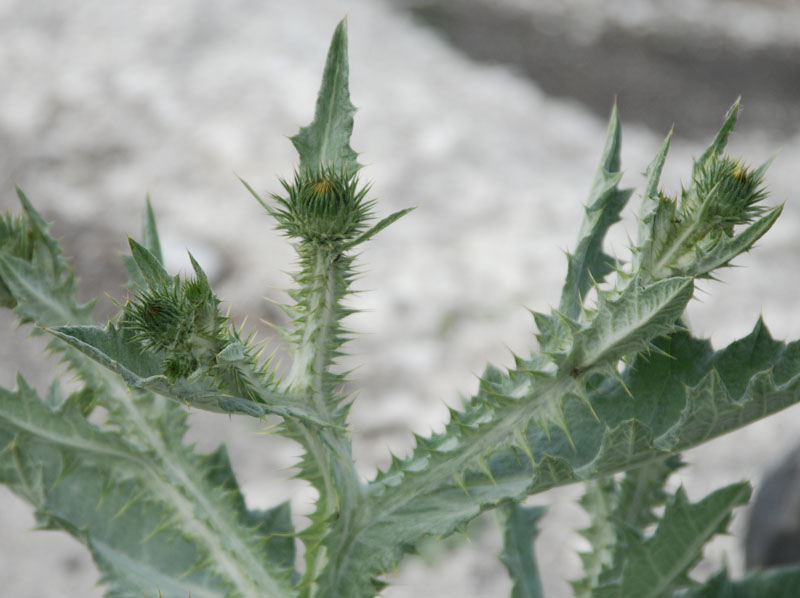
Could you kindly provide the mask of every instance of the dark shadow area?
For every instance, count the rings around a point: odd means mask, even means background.
[[[525,13],[514,14],[506,8],[500,9],[478,2],[453,2],[415,6],[407,8],[422,23],[434,28],[455,47],[478,62],[512,65],[551,96],[576,100],[604,119],[615,96],[624,121],[641,123],[657,131],[666,131],[675,122],[677,135],[692,138],[706,138],[715,132],[726,109],[741,95],[746,117],[741,122],[740,131],[761,130],[780,141],[800,132],[800,52],[797,47],[774,45],[751,49],[739,47],[727,39],[697,36],[689,32],[684,36],[608,28],[594,36],[581,36],[569,19]]]

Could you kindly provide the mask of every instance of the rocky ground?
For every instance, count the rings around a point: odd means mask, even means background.
[[[145,193],[153,199],[171,268],[185,268],[187,247],[207,269],[236,319],[280,321],[282,315],[262,298],[283,300],[292,253],[234,176],[240,175],[260,191],[276,191],[276,175],[288,176],[296,159],[287,137],[309,121],[330,34],[341,16],[349,15],[352,97],[359,109],[353,141],[384,214],[414,204],[418,210],[380,235],[362,255],[366,268],[352,305],[362,310],[349,324],[363,334],[352,345],[360,393],[352,414],[357,455],[365,477],[411,444],[410,434],[441,427],[449,404],[472,392],[484,363],[510,365],[510,350],[523,353],[534,346],[528,308],[543,310],[556,301],[565,269],[563,253],[571,244],[605,131],[604,114],[617,94],[623,118],[623,158],[627,185],[641,185],[640,174],[673,121],[677,131],[663,182],[675,190],[729,103],[743,94],[742,130],[732,141],[732,150],[754,164],[778,154],[768,176],[774,203],[787,201],[783,217],[754,253],[744,257],[690,307],[690,325],[719,345],[748,332],[760,313],[776,338],[800,338],[800,320],[794,314],[800,215],[794,182],[800,149],[796,62],[798,15],[775,0],[761,3],[702,2],[694,19],[672,20],[657,10],[659,4],[611,2],[603,19],[584,1],[542,3],[541,12],[525,13],[522,1],[407,4],[364,0],[294,3],[235,0],[224,5],[183,1],[134,3],[126,1],[37,3],[2,0],[0,10],[0,209],[16,208],[12,183],[18,182],[54,225],[79,273],[86,298],[104,292],[123,297],[118,257],[128,234],[136,235]],[[28,531],[33,522],[30,507],[0,487],[0,578],[4,595],[25,598],[102,596],[94,567],[82,547],[62,533]],[[500,542],[489,518],[475,525],[471,543],[456,541],[426,551],[427,559],[408,559],[384,596],[504,596],[510,587],[495,557]],[[678,476],[695,499],[721,484],[744,478],[757,484],[797,437],[800,412],[791,410],[685,455],[692,464]],[[196,416],[191,438],[207,449],[226,440],[249,502],[261,507],[292,496],[296,513],[308,512],[307,492],[296,483],[283,481],[296,449],[262,436],[251,422]],[[569,530],[586,522],[571,501],[579,489],[567,488],[535,498],[551,509],[538,544],[548,597],[569,595],[564,579],[577,573],[580,538]],[[42,388],[51,380],[54,364],[42,362],[41,343],[1,314],[0,385],[13,386],[17,369]],[[733,570],[742,571],[739,539],[727,538],[713,544],[709,558],[718,564],[725,549]],[[710,78],[716,69],[703,62],[717,39],[723,46],[716,50],[725,85]],[[503,38],[518,50],[501,55],[474,47],[498,45]],[[653,64],[673,64],[661,92]],[[692,71],[693,57],[704,64],[700,74],[679,75],[682,62]],[[625,232],[611,238],[616,252],[625,252]],[[551,87],[571,67],[577,80]],[[103,298],[97,315],[107,317],[114,305]],[[739,513],[733,527],[741,534],[747,515]],[[743,61],[725,60],[730,46]],[[472,43],[458,38],[471,26]],[[497,24],[474,32],[475,22]],[[637,62],[635,52],[655,59]]]

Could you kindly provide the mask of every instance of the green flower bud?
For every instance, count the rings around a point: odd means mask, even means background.
[[[364,232],[367,222],[371,216],[372,201],[365,201],[369,186],[360,187],[357,175],[327,169],[316,172],[303,171],[295,172],[294,182],[281,181],[287,196],[272,195],[279,206],[270,212],[277,220],[279,228],[289,236],[313,242],[330,243],[346,242],[354,239]]]
[[[183,327],[184,312],[181,299],[174,288],[165,287],[157,290],[150,289],[136,296],[126,304],[124,325],[134,333],[134,338],[142,342],[146,348],[156,350],[169,350],[184,336]]]
[[[145,349],[164,353],[163,372],[171,381],[187,377],[202,367],[210,367],[216,354],[227,341],[225,327],[227,319],[219,311],[219,301],[211,289],[205,276],[199,274],[197,278],[181,281],[177,277],[156,288],[151,288],[135,296],[125,307],[125,318],[122,324],[133,332],[133,338],[141,342]]]
[[[723,233],[729,237],[733,236],[734,226],[750,223],[764,211],[761,201],[767,196],[762,186],[763,172],[750,170],[739,161],[728,156],[708,160],[694,177],[693,185],[685,201],[689,210],[696,211],[696,216],[702,224],[702,232],[707,233],[712,232]]]
[[[174,353],[166,358],[163,365],[163,372],[170,382],[174,383],[176,380],[189,377],[198,367],[198,362],[190,353]]]

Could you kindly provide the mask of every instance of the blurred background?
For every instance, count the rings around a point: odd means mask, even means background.
[[[688,177],[692,158],[710,141],[728,107],[741,95],[743,110],[729,149],[752,165],[776,157],[767,177],[772,203],[786,202],[783,216],[755,251],[698,294],[689,311],[690,327],[719,346],[749,332],[760,314],[776,339],[800,338],[800,318],[795,316],[800,207],[795,181],[800,152],[800,7],[788,0],[608,0],[601,5],[587,0],[462,0],[453,3],[398,0],[254,1],[0,0],[0,208],[17,210],[13,184],[18,182],[53,226],[78,271],[84,300],[103,293],[96,312],[102,323],[125,296],[119,259],[128,235],[138,236],[145,195],[150,194],[159,222],[169,269],[183,269],[190,249],[210,275],[235,320],[268,335],[260,319],[282,323],[284,315],[267,300],[284,301],[294,255],[235,177],[239,175],[264,194],[279,190],[278,176],[289,176],[297,159],[288,138],[311,119],[329,37],[340,18],[349,16],[352,102],[359,108],[352,142],[372,183],[380,217],[410,204],[418,208],[375,239],[363,253],[364,272],[350,305],[363,310],[349,322],[361,335],[351,346],[359,394],[352,412],[355,449],[364,477],[411,447],[411,433],[442,429],[447,408],[473,392],[484,364],[511,365],[511,351],[524,354],[535,347],[528,308],[544,311],[557,302],[565,270],[564,254],[577,233],[581,209],[602,148],[608,113],[616,97],[623,123],[623,185],[642,186],[641,174],[674,122],[675,135],[662,184],[674,193]],[[0,582],[3,594],[18,598],[101,597],[96,571],[82,546],[64,534],[28,531],[34,523],[30,507],[0,487]],[[510,585],[496,557],[501,541],[490,516],[476,522],[469,538],[433,543],[403,565],[384,596],[508,596]],[[207,449],[226,441],[249,504],[261,508],[291,497],[299,525],[310,508],[308,488],[289,478],[297,450],[248,421],[195,415],[190,440]],[[684,455],[691,465],[676,476],[694,500],[723,484],[747,478],[755,484],[790,450],[800,428],[800,412],[796,408]],[[538,546],[547,597],[569,596],[566,580],[579,574],[581,539],[573,530],[588,522],[572,501],[581,491],[576,486],[531,498],[550,509]],[[17,369],[42,390],[51,382],[59,366],[42,355],[43,342],[0,312],[0,384],[13,388]],[[724,552],[734,573],[743,570],[741,540],[748,515],[739,512],[733,526],[739,537],[716,540],[698,574],[718,568]],[[626,229],[611,234],[609,251],[626,254]]]

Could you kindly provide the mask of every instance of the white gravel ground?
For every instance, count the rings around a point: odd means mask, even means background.
[[[352,413],[356,452],[365,477],[411,444],[409,433],[441,428],[449,405],[473,391],[484,363],[511,365],[509,349],[523,354],[535,346],[527,308],[542,310],[556,302],[565,270],[563,252],[573,241],[584,198],[602,145],[605,126],[577,105],[553,101],[509,69],[474,65],[386,4],[375,0],[229,3],[93,1],[32,2],[5,0],[0,1],[0,158],[1,208],[16,207],[11,183],[17,180],[64,237],[86,281],[103,282],[127,234],[137,235],[144,194],[150,192],[172,265],[183,268],[187,246],[211,272],[236,317],[280,318],[262,297],[282,300],[292,253],[234,176],[235,172],[261,191],[277,191],[276,173],[288,177],[296,158],[287,137],[310,120],[329,37],[339,19],[349,14],[352,97],[359,109],[353,141],[378,199],[380,215],[413,204],[417,210],[380,235],[363,254],[365,271],[352,304],[362,310],[349,324],[363,334],[352,346],[361,391]],[[756,164],[781,149],[768,176],[774,203],[787,201],[783,217],[755,252],[723,275],[726,284],[711,284],[690,309],[691,326],[720,345],[749,331],[760,312],[776,338],[800,338],[800,318],[794,317],[800,210],[791,185],[800,155],[800,137],[776,149],[768,139],[735,137],[731,149]],[[0,487],[0,595],[18,598],[88,598],[102,595],[95,570],[83,548],[63,533],[28,531],[33,521],[29,506]],[[241,420],[196,415],[192,438],[207,449],[227,440],[249,503],[263,507],[292,496],[296,513],[309,512],[308,492],[297,482],[279,483],[297,451]],[[695,499],[721,484],[745,478],[758,483],[766,468],[790,448],[800,426],[800,411],[793,409],[685,455],[692,465],[678,476]],[[409,558],[384,596],[508,596],[509,584],[494,556],[500,544],[492,525],[477,525],[472,541],[434,557],[435,569]],[[549,598],[569,595],[564,579],[576,573],[581,539],[569,530],[586,522],[571,500],[580,489],[566,488],[534,498],[552,509],[537,545]],[[27,333],[0,315],[0,385],[13,386],[17,368],[44,387],[52,370],[41,369],[40,344],[23,342]],[[665,134],[627,126],[622,133],[626,185],[641,185],[641,173]],[[666,187],[676,189],[700,147],[682,142],[679,122],[665,177]],[[741,570],[739,539],[724,539],[711,547],[717,564],[723,547],[735,572]],[[613,236],[613,249],[624,254],[627,236],[621,229]],[[744,517],[739,515],[733,527],[741,533]]]

